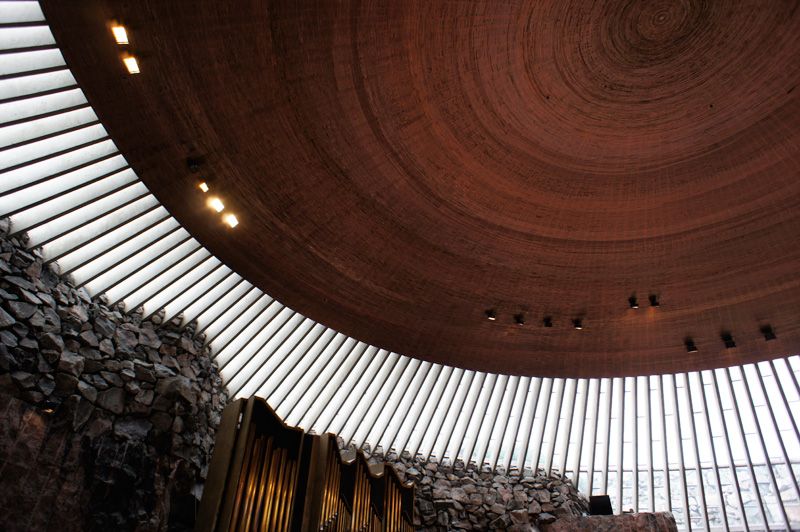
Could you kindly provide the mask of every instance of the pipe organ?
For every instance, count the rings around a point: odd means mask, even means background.
[[[228,405],[223,413],[194,532],[413,532],[414,484],[403,484],[392,466],[385,464],[369,464],[363,452],[340,453],[334,434],[312,435],[286,425],[262,398],[240,399]]]

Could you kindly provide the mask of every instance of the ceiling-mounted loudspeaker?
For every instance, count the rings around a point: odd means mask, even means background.
[[[727,349],[735,348],[736,344],[732,337],[733,336],[729,333],[726,332],[721,334],[721,338],[723,341],[726,348]]]
[[[553,325],[552,321],[552,317],[548,316],[543,318],[543,325],[546,327],[552,327]]]
[[[771,326],[767,325],[764,326],[760,328],[761,332],[764,336],[765,340],[768,341],[774,340],[777,338],[775,333]]]

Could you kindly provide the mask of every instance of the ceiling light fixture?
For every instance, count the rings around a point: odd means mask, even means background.
[[[543,323],[545,327],[553,327],[552,318],[553,317],[547,316],[543,318]]]
[[[495,310],[491,309],[486,311],[487,319],[491,321],[495,321],[496,319],[496,314]]]
[[[130,74],[136,74],[140,73],[140,69],[137,60],[133,57],[128,57],[123,60],[125,65],[127,69]]]
[[[230,214],[225,217],[225,220],[229,225],[232,228],[238,225],[238,220],[234,214]]]
[[[574,319],[573,318],[573,323],[574,327],[576,330],[580,330],[583,328],[582,325],[582,319],[578,318]]]
[[[111,28],[117,44],[124,45],[129,44],[127,33],[123,26],[115,26]]]
[[[768,341],[774,340],[777,338],[775,333],[771,326],[770,325],[766,325],[762,327],[761,327],[760,331],[764,336],[765,340]]]
[[[211,207],[217,211],[217,212],[221,212],[224,208],[224,205],[219,198],[212,198],[209,203]]]
[[[524,325],[524,314],[518,314],[514,316],[515,323],[518,325]]]
[[[639,308],[638,301],[637,303],[637,298],[634,296],[632,296],[628,298],[628,303],[629,301],[630,308],[635,309]]]
[[[205,193],[209,191],[209,187],[208,187],[207,183],[203,182],[199,184],[199,189],[200,187],[201,191]]]
[[[648,299],[649,299],[650,305],[653,307],[658,307],[659,303],[658,296],[654,294],[651,294]]]
[[[698,350],[692,338],[688,337],[684,339],[684,343],[686,347],[687,352],[692,353],[696,353]]]

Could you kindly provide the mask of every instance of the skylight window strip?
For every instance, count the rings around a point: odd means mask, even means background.
[[[77,287],[85,287],[90,294],[96,294],[105,292],[109,299],[109,306],[112,307],[121,300],[121,296],[126,292],[116,290],[117,285],[125,281],[174,248],[186,242],[191,238],[181,227],[167,234],[150,243],[147,247],[122,261],[115,264],[99,275],[88,281],[84,280],[76,284]]]
[[[599,464],[601,475],[601,493],[608,493],[608,479],[610,448],[610,443],[612,427],[612,400],[614,388],[614,379],[603,379],[601,382],[601,397],[602,399],[600,412],[600,416],[604,423],[602,434],[603,434],[602,445],[603,450]],[[602,385],[606,383],[605,394]]]
[[[237,353],[242,346],[241,338],[248,329],[255,330],[254,326],[257,321],[264,319],[264,312],[274,303],[273,299],[254,287],[252,303],[241,305],[237,314],[229,319],[227,324],[221,326],[215,335],[211,335],[211,329],[206,330],[206,340],[209,344],[213,341],[216,353],[215,358],[219,364],[230,359],[233,353]],[[283,307],[278,302],[273,307]]]
[[[588,410],[590,406],[589,399],[591,381],[597,379],[579,379],[577,391],[577,410],[574,415],[573,430],[576,434],[576,437],[570,436],[570,441],[575,443],[575,450],[570,456],[571,460],[568,467],[572,472],[571,479],[576,488],[579,482],[579,478],[584,456],[584,437],[588,423],[587,418]]]
[[[254,356],[247,357],[238,353],[222,371],[225,375],[225,379],[230,392],[239,397],[248,397],[259,390],[260,385],[265,381],[275,363],[285,356],[291,356],[292,349],[314,330],[315,322],[299,314],[290,311],[289,319],[282,324],[278,333],[272,337],[275,348],[271,350],[263,349],[255,352]],[[264,394],[269,396],[269,390]],[[273,364],[268,364],[269,360]]]
[[[13,100],[0,104],[0,125],[9,126],[35,119],[39,119],[87,106],[88,103],[82,91],[78,87],[40,96],[31,96]]]
[[[267,397],[272,391],[264,387],[269,370],[282,362],[290,353],[285,347],[286,343],[299,329],[308,332],[314,328],[314,322],[273,300],[264,316],[269,321],[241,350],[216,355],[215,360],[219,359],[220,368],[224,371],[229,389],[236,389],[237,393],[244,394],[253,389],[264,389]],[[253,371],[266,376],[262,379],[253,379]]]
[[[246,360],[260,353],[282,324],[291,316],[292,312],[275,300],[264,294],[251,308],[257,309],[257,315],[247,320],[246,324],[238,328],[238,332],[230,336],[227,342],[218,339],[214,341],[215,360],[221,368],[227,366],[233,359]],[[230,371],[238,372],[237,368],[243,365],[240,361]],[[283,320],[274,320],[279,314],[283,314]],[[260,337],[260,341],[253,342]]]
[[[494,412],[489,431],[488,432],[490,440],[494,442],[492,448],[487,450],[483,461],[488,463],[490,468],[494,471],[502,449],[509,423],[509,417],[519,384],[520,377],[516,376],[507,376],[505,385],[502,392],[502,396],[497,408]]]
[[[0,151],[11,149],[31,144],[66,133],[75,131],[91,125],[99,125],[99,121],[91,107],[88,106],[36,119],[28,120],[15,124],[0,127]]]
[[[61,52],[55,48],[49,48],[44,50],[24,51],[14,51],[10,53],[7,51],[0,51],[2,60],[0,60],[0,79],[8,79],[37,73],[41,73],[55,69],[65,69],[65,63]]]
[[[784,388],[784,384],[779,377],[780,373],[775,366],[775,361],[769,361],[769,365],[771,369],[776,385],[775,387],[780,395],[785,411],[784,419],[789,423],[794,435],[794,441],[791,442],[790,447],[796,449],[800,450],[800,430],[798,430],[798,425],[792,414],[790,403]],[[796,457],[795,461],[800,461],[800,457]]]
[[[756,415],[755,406],[752,393],[754,387],[753,380],[757,381],[762,389],[758,391],[763,391],[763,385],[760,374],[753,365],[748,364],[742,368],[743,379],[747,384],[746,388],[747,394],[747,402],[755,420],[755,427],[758,438],[764,453],[765,461],[771,484],[774,489],[774,495],[776,498],[786,530],[790,530],[791,526],[789,520],[783,500],[783,495],[777,481],[773,468],[770,454],[768,451],[763,432],[763,426],[767,424],[767,420],[760,416]],[[787,454],[776,425],[772,427],[775,433],[774,438],[779,442],[784,462],[787,466],[790,464]],[[800,495],[800,489],[797,489],[797,481],[794,475],[790,475],[794,482],[795,493]],[[775,423],[774,415],[771,408],[767,408],[770,415],[770,420]],[[757,379],[753,377],[753,374],[757,375]]]
[[[307,351],[301,354],[284,376],[278,379],[274,374],[261,386],[272,392],[263,394],[267,398],[270,405],[286,420],[297,402],[285,400],[307,388],[306,384],[310,382],[317,376],[318,372],[315,368],[324,363],[328,352],[335,351],[336,342],[343,342],[346,338],[345,336],[325,327],[323,332],[312,343]]]
[[[91,222],[52,240],[42,248],[48,265],[57,261],[62,274],[67,273],[92,261],[97,256],[102,254],[109,248],[114,247],[116,241],[108,239],[118,230],[132,226],[136,227],[140,220],[151,216],[155,219],[147,219],[142,230],[169,217],[168,213],[150,196],[133,203],[125,205]],[[126,233],[131,238],[139,233]],[[118,242],[128,241],[127,237]]]
[[[174,289],[176,280],[187,273],[191,271],[204,261],[210,257],[210,253],[198,243],[192,239],[191,241],[193,248],[182,257],[171,264],[162,272],[154,276],[133,292],[124,298],[125,308],[135,308],[144,307],[144,304],[156,295],[164,291]],[[147,310],[143,308],[145,314]]]
[[[376,402],[378,396],[392,373],[396,371],[397,366],[401,364],[406,357],[402,357],[394,353],[389,352],[381,364],[380,369],[374,380],[370,382],[365,392],[359,400],[353,410],[354,414],[345,423],[341,431],[340,435],[346,443],[355,442],[359,431],[365,423],[371,406]],[[360,414],[358,416],[354,415],[356,411]]]
[[[212,319],[208,316],[204,316],[207,321],[202,327],[198,327],[196,335],[205,334],[206,343],[212,342],[233,323],[239,319],[247,310],[260,296],[260,291],[254,286],[248,283],[248,291],[237,300],[231,300],[229,306]]]
[[[130,306],[129,297],[166,271],[196,251],[200,244],[187,233],[185,239],[158,257],[143,264],[111,289],[105,291],[110,303],[124,302],[127,309],[135,310],[136,306]]]
[[[588,416],[590,428],[586,442],[585,449],[588,449],[586,467],[580,468],[587,472],[587,483],[586,493],[590,495],[593,494],[595,465],[596,460],[597,448],[596,442],[598,432],[602,379],[591,379],[590,383],[589,394],[592,400],[591,404],[588,408]],[[581,476],[578,476],[578,482]],[[584,454],[585,450],[581,453]]]
[[[679,476],[682,499],[679,506],[673,506],[673,511],[678,509],[676,520],[682,519],[687,529],[691,530],[690,508],[689,503],[683,448],[683,440],[677,392],[677,383],[674,375],[662,375],[662,390],[668,397],[672,410],[672,415],[670,416],[672,423],[672,429],[671,433],[674,437],[674,442],[672,447],[677,453],[677,463],[679,470]]]
[[[357,447],[361,448],[366,442],[370,443],[373,449],[380,444],[381,438],[390,421],[391,414],[395,412],[403,395],[403,391],[407,389],[411,381],[418,371],[421,361],[416,359],[411,359],[404,356],[402,361],[398,364],[397,369],[403,368],[398,372],[393,372],[385,386],[377,396],[377,401],[371,406],[367,418],[371,420],[366,432],[359,439]]]
[[[69,270],[77,285],[81,286],[109,271],[117,265],[131,257],[164,236],[179,231],[180,226],[174,218],[169,217],[138,233],[133,237],[120,242],[116,245],[109,246],[103,252],[96,255],[94,260],[83,265]],[[97,260],[100,256],[103,260]]]
[[[121,171],[125,166],[119,164],[121,158],[104,159],[105,160],[37,183],[28,187],[0,196],[0,209],[12,216],[21,211],[55,198],[60,195],[74,192],[94,183],[105,179]],[[33,224],[19,216],[15,216],[15,227],[23,227]],[[38,214],[31,219],[41,219],[42,215]],[[132,182],[138,179],[132,174]]]
[[[225,268],[220,261],[209,253],[204,260],[176,278],[169,286],[155,294],[143,303],[144,309],[143,319],[147,319],[163,310],[165,316],[168,308],[183,298],[188,298],[190,293],[196,288],[199,283],[206,281],[208,277]]]
[[[434,434],[434,438],[427,458],[434,456],[440,460],[444,457],[450,438],[451,438],[468,393],[471,381],[474,376],[474,372],[456,368],[452,378],[453,381],[452,398],[446,402],[446,409],[443,413],[439,429]]]
[[[388,409],[383,418],[386,422],[376,438],[368,440],[373,445],[373,451],[376,446],[382,446],[385,451],[392,448],[394,439],[404,419],[407,415],[421,387],[428,377],[432,366],[431,362],[414,360],[411,364],[416,365],[416,369],[407,384],[394,391],[393,407]]]
[[[77,87],[77,83],[72,74],[66,67],[61,69],[34,74],[31,74],[15,77],[0,79],[0,103],[23,97],[34,96],[41,96],[51,92],[62,90],[68,88]]]
[[[430,460],[432,454],[438,438],[448,432],[444,428],[446,419],[453,409],[456,402],[460,384],[464,376],[464,370],[459,368],[451,368],[447,377],[446,384],[442,392],[437,401],[437,407],[417,450],[421,453],[426,461]]]
[[[290,419],[308,390],[312,387],[326,366],[335,355],[350,339],[345,335],[341,333],[337,333],[321,345],[321,349],[312,351],[313,355],[310,365],[306,365],[306,370],[293,386],[284,390],[285,398],[281,401],[275,404],[282,408],[285,403],[287,409],[282,410],[286,413],[282,415],[284,420]],[[301,418],[305,411],[301,409],[296,417],[297,419]],[[279,388],[275,393],[281,393]]]
[[[132,204],[142,200],[146,201],[141,205],[156,204],[155,200],[141,182],[136,182],[123,189],[67,212],[56,218],[48,220],[26,230],[29,238],[28,245],[31,248],[43,246],[67,233],[74,231],[88,225],[114,211],[118,210],[128,204]]]
[[[369,346],[362,342],[357,341],[346,355],[341,364],[334,368],[331,376],[321,382],[322,386],[320,393],[316,395],[319,399],[311,405],[306,415],[308,421],[304,420],[305,426],[311,427],[319,433],[329,431],[330,423],[339,411],[346,397],[347,392],[351,390],[345,383],[352,385],[351,377],[358,379],[354,369],[361,364],[363,355]],[[363,361],[368,364],[369,359]]]
[[[345,337],[344,341],[338,343],[332,353],[324,359],[299,395],[295,397],[293,410],[287,419],[291,419],[293,425],[302,427],[306,430],[310,430],[314,427],[309,423],[314,419],[308,419],[310,411],[315,408],[315,404],[322,395],[323,390],[340,366],[360,343],[353,338]],[[322,401],[328,400],[327,395]]]
[[[182,314],[184,322],[189,323],[195,320],[199,314],[200,308],[195,308],[193,312],[189,312],[193,305],[200,307],[204,305],[209,305],[216,301],[215,294],[219,297],[226,292],[227,288],[233,288],[237,283],[241,282],[241,278],[221,262],[215,269],[206,276],[198,280],[184,293],[164,307],[165,313],[164,321],[168,321]]]
[[[143,307],[143,319],[148,319],[163,309],[166,303],[178,297],[187,290],[195,279],[206,274],[220,263],[201,245],[196,251],[150,282],[137,292],[126,299],[126,306]]]
[[[396,413],[395,418],[401,420],[393,428],[384,435],[384,449],[391,449],[408,450],[407,443],[412,431],[421,428],[420,416],[424,405],[430,397],[431,391],[441,371],[441,365],[426,362],[422,364],[417,376],[412,383],[412,388],[405,393],[400,407]]]
[[[561,430],[557,432],[554,441],[554,451],[558,448],[558,459],[555,463],[555,468],[564,476],[567,468],[568,455],[570,444],[572,437],[572,429],[573,419],[575,415],[575,404],[577,399],[578,389],[578,381],[575,379],[567,379],[565,385],[565,391],[562,400],[562,408],[565,425],[561,424]],[[557,445],[561,439],[561,446]]]
[[[338,409],[339,413],[329,424],[329,430],[335,434],[340,434],[351,416],[357,416],[361,413],[356,409],[360,399],[366,392],[370,384],[376,377],[388,355],[387,351],[379,349],[374,346],[368,346],[361,360],[366,362],[366,368],[357,367],[352,371],[346,383],[341,387],[344,391],[344,401]]]
[[[453,367],[436,364],[434,368],[436,371],[435,380],[428,393],[420,396],[419,399],[422,404],[422,408],[417,421],[413,426],[418,429],[416,435],[412,435],[410,430],[405,435],[405,441],[400,440],[396,447],[399,449],[407,449],[411,456],[416,456],[420,453],[423,442],[427,439],[431,439],[428,435],[431,429],[433,419],[436,414],[442,410],[441,403],[443,395],[450,382],[453,371]],[[424,449],[422,454],[427,454],[430,452]]]
[[[7,51],[21,49],[29,49],[43,47],[51,47],[56,44],[48,25],[44,24],[29,24],[21,27],[9,26],[0,26],[0,50]]]
[[[49,180],[78,170],[109,158],[121,157],[112,141],[108,139],[92,142],[86,146],[70,149],[53,156],[37,157],[38,162],[29,162],[13,170],[7,170],[1,173],[0,186],[0,194],[5,194],[23,189],[28,186]],[[128,164],[124,163],[120,168]]]
[[[501,445],[501,451],[498,457],[498,462],[506,471],[510,470],[516,444],[518,438],[522,412],[529,392],[530,383],[531,377],[520,377],[512,400],[511,409],[508,416],[509,423]]]
[[[684,382],[683,390],[684,390],[686,404],[688,411],[689,425],[690,431],[688,432],[691,442],[695,460],[695,470],[698,478],[697,485],[701,500],[700,511],[706,531],[710,529],[707,507],[708,507],[705,491],[704,480],[698,442],[699,437],[696,423],[689,378],[685,372],[679,375]],[[687,513],[689,508],[687,501]]]
[[[44,22],[44,16],[39,5],[38,1],[16,1],[12,2],[3,2],[3,8],[0,12],[0,23],[23,23]]]
[[[537,408],[534,414],[533,427],[531,433],[530,441],[525,459],[525,465],[534,471],[538,469],[546,422],[546,416],[549,411],[554,379],[550,378],[543,378],[541,383],[539,399],[537,403]]]
[[[0,170],[10,170],[37,160],[43,159],[74,150],[79,146],[87,146],[108,140],[105,130],[101,125],[95,123],[60,133],[4,150],[0,154]]]
[[[57,219],[62,215],[92,204],[102,198],[123,190],[139,183],[132,171],[115,172],[81,187],[34,203],[26,206],[24,211],[16,211],[12,209],[9,214],[15,218],[14,230],[21,232],[51,220]],[[0,198],[0,209],[11,204],[7,202],[22,199],[38,199],[36,198],[5,198]]]
[[[458,454],[463,444],[464,437],[472,414],[481,390],[483,381],[485,380],[486,374],[482,372],[477,372],[470,370],[465,372],[467,376],[465,383],[464,396],[460,404],[459,409],[455,411],[455,418],[453,422],[447,438],[443,444],[443,450],[437,453],[439,457],[449,456],[453,463],[459,458]],[[468,460],[464,460],[464,464],[467,464]]]
[[[552,473],[552,466],[556,448],[556,439],[560,424],[566,380],[561,378],[553,379],[553,390],[551,393],[549,409],[544,420],[542,439],[542,444],[540,448],[539,457],[536,464],[541,464],[548,476]]]
[[[215,320],[226,312],[238,302],[241,297],[243,297],[252,290],[253,286],[237,274],[234,273],[231,277],[232,287],[225,289],[221,287],[216,287],[207,294],[197,300],[195,304],[184,312],[184,325],[197,320],[197,326],[196,335],[202,334],[206,328],[213,324]]]
[[[758,487],[758,483],[745,436],[745,428],[743,425],[737,398],[736,399],[730,368],[725,368],[720,370],[727,393],[732,398],[731,403],[731,410],[734,415],[735,423],[738,432],[744,445],[742,445],[746,462],[746,468],[749,473],[749,480],[752,484],[755,490],[756,498],[759,506],[760,514],[763,523],[767,523],[766,512],[764,506],[764,500]],[[747,519],[747,514],[743,513],[745,519]]]
[[[521,416],[520,427],[518,431],[519,435],[515,444],[518,448],[518,455],[517,462],[519,470],[522,471],[526,468],[526,461],[530,444],[534,421],[539,399],[543,379],[538,377],[533,377],[529,384],[529,392],[526,398],[526,402]]]
[[[483,424],[485,417],[495,386],[497,379],[497,374],[486,374],[482,384],[478,398],[463,437],[462,450],[457,456],[461,456],[465,464],[469,464],[474,459],[474,453],[480,428]],[[478,468],[483,465],[475,461]]]

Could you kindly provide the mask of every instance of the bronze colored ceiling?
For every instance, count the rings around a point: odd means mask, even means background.
[[[399,353],[466,368],[522,375],[592,377],[687,371],[796,354],[800,345],[800,104],[800,14],[797,1],[616,0],[461,1],[135,1],[91,0],[79,4],[49,0],[43,6],[70,66],[121,151],[155,195],[198,240],[240,274],[295,310],[356,338]],[[126,75],[108,26],[113,18],[126,24],[142,74]],[[234,230],[222,225],[196,184],[206,179],[241,222]],[[186,157],[204,158],[197,175],[186,170]],[[730,332],[738,347],[726,350],[719,335]],[[759,328],[772,326],[778,339],[767,343]],[[684,338],[693,337],[699,352],[687,354]],[[660,307],[649,307],[649,295],[658,296]],[[515,325],[513,315],[523,313],[525,325]],[[489,308],[497,312],[496,322],[485,319]],[[641,308],[628,308],[634,294]]]

